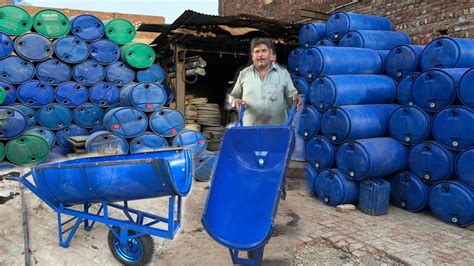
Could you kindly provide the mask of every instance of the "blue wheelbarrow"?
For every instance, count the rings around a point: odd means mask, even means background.
[[[78,227],[83,223],[85,230],[90,231],[96,222],[103,223],[109,228],[108,241],[109,247],[117,260],[126,265],[142,265],[151,261],[154,250],[152,235],[172,240],[181,224],[182,197],[189,193],[192,182],[192,157],[190,151],[182,149],[171,149],[155,152],[139,154],[83,158],[33,167],[31,171],[21,176],[15,172],[11,172],[3,176],[7,179],[19,181],[36,195],[57,213],[59,240],[59,245],[64,248],[68,247]],[[128,202],[132,200],[147,199],[157,197],[168,197],[168,217],[163,217],[128,207]],[[97,204],[98,211],[91,211],[92,204]],[[27,178],[32,177],[34,184]]]
[[[231,128],[225,133],[216,168],[213,175],[207,201],[201,221],[205,229],[214,240],[229,249],[233,264],[260,265],[262,260],[265,246],[271,237],[279,200],[284,193],[284,181],[286,170],[290,160],[294,145],[294,132],[290,127],[295,111],[295,105],[292,105],[286,125],[278,126],[242,126],[243,109],[240,110],[240,119],[237,126]],[[247,252],[247,258],[238,256],[240,251]]]

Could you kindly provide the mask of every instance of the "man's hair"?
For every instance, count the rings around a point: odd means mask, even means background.
[[[253,53],[254,48],[257,46],[262,44],[266,46],[271,50],[273,54],[276,54],[276,48],[271,38],[255,38],[253,40],[252,38],[250,52]]]

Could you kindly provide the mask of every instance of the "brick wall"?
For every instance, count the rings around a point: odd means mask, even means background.
[[[415,44],[425,44],[437,37],[444,35],[455,37],[465,37],[474,38],[474,0],[441,0],[423,1],[409,0],[399,1],[377,0],[363,0],[358,3],[348,5],[340,10],[382,16],[386,16],[392,20],[396,30],[400,30],[405,32],[410,35]],[[244,13],[268,17],[290,22],[294,22],[301,21],[303,18],[299,16],[299,10],[303,8],[316,11],[331,12],[337,7],[351,3],[351,0],[239,0],[219,0],[219,9],[220,15],[235,15]]]
[[[121,18],[126,19],[133,23],[137,27],[142,23],[165,24],[165,19],[161,16],[150,16],[129,14],[101,12],[81,10],[54,8],[62,12],[69,17],[81,14],[91,14],[96,16],[103,21],[109,20],[117,18]],[[149,43],[155,39],[159,34],[155,33],[143,32],[137,32],[135,40],[136,42]],[[41,10],[46,8],[43,7],[21,6],[32,15]],[[10,1],[4,0],[0,0],[0,5],[6,4]]]

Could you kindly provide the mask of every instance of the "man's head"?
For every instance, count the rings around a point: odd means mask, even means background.
[[[264,69],[270,66],[272,62],[272,59],[274,59],[275,47],[271,39],[267,38],[256,38],[251,41],[251,47],[252,61],[255,66],[259,69]]]

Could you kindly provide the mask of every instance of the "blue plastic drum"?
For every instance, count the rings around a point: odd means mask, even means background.
[[[163,69],[160,65],[156,64],[152,64],[151,66],[146,69],[137,71],[137,78],[138,82],[144,82],[151,83],[162,84],[163,81],[165,77],[165,74]]]
[[[26,129],[28,124],[26,116],[20,111],[16,109],[9,107],[0,107],[0,140],[5,140],[12,139],[22,134]]]
[[[86,102],[89,97],[89,93],[88,89],[84,86],[77,83],[77,82],[70,81],[59,85],[55,91],[55,100],[59,103],[65,106],[72,108],[76,107]]]
[[[309,164],[307,164],[305,165],[306,183],[306,187],[308,192],[312,195],[316,193],[315,187],[316,183],[316,180],[320,172],[318,171],[313,167]]]
[[[43,36],[36,33],[26,33],[17,37],[16,36],[14,43],[16,54],[26,60],[34,62],[39,62],[44,61],[50,57],[53,53],[53,46],[49,39]]]
[[[306,104],[308,104],[308,102],[310,99],[310,97],[308,97],[309,93],[310,84],[304,79],[300,77],[292,78],[293,84],[298,91],[299,94],[302,94],[306,96],[305,99]]]
[[[425,70],[432,68],[466,68],[474,66],[474,55],[472,52],[474,49],[474,40],[466,38],[459,38],[441,37],[430,42],[425,48],[421,57],[421,67]]]
[[[471,148],[464,151],[458,156],[456,164],[456,172],[458,177],[460,181],[473,190],[474,190],[474,147]]]
[[[11,107],[18,110],[24,114],[26,118],[27,122],[27,128],[29,128],[34,127],[37,123],[37,115],[34,109],[30,107],[20,104],[15,104],[11,106]]]
[[[387,75],[396,80],[400,80],[402,79],[411,73],[415,72],[419,72],[421,69],[419,61],[424,48],[424,46],[420,45],[401,45],[393,48],[389,53],[385,61],[385,71]]]
[[[474,224],[474,191],[465,186],[461,183],[456,181],[452,181],[448,182],[442,182],[435,185],[431,188],[429,198],[429,206],[433,213],[443,221],[452,224],[460,226],[468,226]]]
[[[297,129],[298,134],[304,138],[305,140],[309,140],[316,136],[319,132],[321,124],[321,115],[316,109],[311,106],[304,106],[300,116],[299,126]]]
[[[323,39],[317,42],[316,46],[337,46],[337,44],[330,39],[326,38]]]
[[[164,137],[171,137],[175,136],[185,128],[185,118],[183,114],[177,110],[170,108],[163,108],[151,114],[149,121],[151,129],[156,133]]]
[[[459,151],[466,149],[474,145],[474,112],[468,108],[460,106],[450,106],[438,112],[433,119],[432,132],[434,137],[438,143],[449,149]]]
[[[72,121],[72,111],[68,108],[64,106],[57,104],[50,104],[45,106],[38,111],[37,118],[40,125],[47,128],[54,130],[59,130],[69,126]]]
[[[30,80],[34,77],[35,73],[35,68],[33,63],[27,61],[19,57],[15,56],[10,56],[0,61],[0,80],[8,83],[15,84],[20,84],[26,82]]]
[[[141,111],[134,108],[126,107],[121,107],[117,108],[114,108],[110,110],[105,114],[104,119],[104,127],[108,130],[116,134],[125,138],[133,138],[138,136],[144,133],[148,126],[148,119],[146,115]]]
[[[196,180],[201,181],[208,181],[211,177],[217,164],[218,158],[218,154],[209,152],[205,152],[200,156],[194,160],[193,170],[193,174]]]
[[[300,48],[296,48],[292,50],[288,56],[288,67],[290,72],[296,74],[300,73],[299,70],[299,65],[304,52],[304,49]]]
[[[4,88],[6,93],[6,97],[4,101],[1,105],[2,106],[7,106],[12,104],[16,101],[17,97],[17,93],[15,87],[12,85],[8,83],[0,81],[0,86]]]
[[[390,198],[392,203],[398,207],[410,211],[415,212],[423,210],[427,207],[430,186],[427,184],[422,182],[420,179],[410,172],[407,171],[396,174],[389,179],[391,185]]]
[[[326,138],[323,136],[316,136],[309,141],[306,146],[306,162],[318,171],[320,171],[334,167],[335,161],[336,147]]]
[[[89,57],[90,51],[89,46],[86,41],[74,36],[67,36],[59,39],[54,42],[55,54],[58,58],[65,62],[69,64],[75,64],[80,63],[84,61]]]
[[[13,40],[7,35],[1,32],[0,33],[0,60],[6,58],[11,55],[14,49],[14,47]]]
[[[473,87],[474,81],[474,68],[471,68],[471,69],[463,74],[459,83],[458,90],[458,96],[462,103],[467,106],[473,108],[474,108],[474,91]]]
[[[88,103],[86,103],[81,105],[74,109],[73,114],[73,119],[75,123],[76,124],[84,128],[92,128],[102,124],[105,113],[103,109],[96,105]]]
[[[150,152],[168,148],[169,147],[168,143],[166,139],[154,133],[148,132],[146,132],[131,140],[130,141],[130,152],[131,154],[140,153]]]
[[[409,154],[408,165],[411,171],[418,177],[425,182],[430,183],[434,183],[447,180],[454,176],[455,168],[455,155],[453,152],[446,149],[434,142],[422,142],[412,148]]]
[[[58,145],[64,148],[71,148],[74,146],[69,142],[68,138],[70,137],[77,136],[84,136],[89,135],[89,133],[86,129],[73,124],[70,125],[70,126],[58,131],[56,134],[56,140]]]
[[[316,46],[318,41],[319,41],[326,37],[326,30],[325,32],[326,25],[323,23],[310,23],[303,25],[300,29],[298,38],[299,42],[299,46],[305,48]]]
[[[357,202],[359,197],[359,183],[355,181],[349,179],[338,169],[329,169],[321,172],[318,176],[315,183],[315,190],[317,195],[322,202],[330,206],[335,206],[343,204],[353,204]]]
[[[96,105],[103,107],[107,107],[115,104],[119,102],[120,100],[120,91],[118,87],[111,83],[102,82],[95,85],[90,89],[90,93],[89,95],[90,101]]]
[[[389,18],[385,17],[373,16],[348,12],[336,12],[330,16],[326,24],[326,35],[333,40],[338,40],[346,33],[351,30],[373,30],[392,31],[393,26]]]
[[[33,80],[24,83],[18,87],[17,93],[18,99],[21,103],[30,107],[36,108],[40,108],[44,106],[53,102],[54,98],[54,88],[47,83],[41,81]]]
[[[58,85],[65,82],[70,80],[72,73],[70,66],[56,59],[50,59],[37,65],[37,75],[38,79],[47,83],[51,85]]]
[[[92,86],[104,80],[105,76],[105,70],[103,66],[92,60],[87,60],[73,67],[73,76],[76,81],[77,82],[82,85],[88,86]]]
[[[173,101],[174,97],[174,92],[172,88],[166,86],[162,87],[165,89],[167,96],[167,100],[165,104],[165,106],[169,106],[172,101]]]
[[[98,125],[89,130],[89,131],[91,134],[99,131],[106,131],[105,126],[104,128],[103,124],[99,124],[101,125]]]
[[[432,117],[421,109],[417,107],[413,106],[402,106],[393,112],[390,118],[389,127],[390,135],[401,143],[407,145],[413,145],[425,140],[430,136],[431,130]]]
[[[24,131],[29,133],[29,132],[38,134],[45,138],[50,148],[53,148],[56,143],[56,137],[55,133],[51,130],[47,128],[38,126],[35,126]]]
[[[404,78],[398,83],[396,97],[397,98],[397,102],[401,105],[414,105],[414,102],[412,98],[412,85],[415,79],[419,73],[415,72],[410,74]]]
[[[411,44],[410,39],[406,33],[399,31],[388,31],[366,30],[352,30],[343,35],[338,44],[341,47],[350,47],[367,48],[377,50],[390,50],[395,47],[399,45],[407,45]]]
[[[107,39],[100,39],[90,44],[90,46],[91,58],[100,64],[107,65],[108,65],[117,61],[120,59],[120,49],[118,45],[111,41]]]
[[[199,132],[192,130],[186,130],[177,134],[175,138],[173,139],[172,146],[175,147],[182,147],[188,149],[190,149],[193,155],[193,158],[195,158],[202,154],[206,149],[207,147],[207,140],[203,134]]]
[[[105,34],[105,29],[104,25],[100,19],[92,15],[86,14],[82,14],[84,15],[79,15],[71,18],[71,30],[72,34],[81,38],[87,41],[94,41],[99,39]]]
[[[162,86],[154,83],[140,83],[134,86],[125,86],[120,92],[120,101],[121,105],[126,106],[134,107],[142,111],[147,112],[153,112],[161,108],[165,104],[167,100],[167,96],[166,92]]]
[[[135,79],[135,72],[123,62],[119,61],[109,65],[106,69],[106,77],[107,81],[116,85],[117,86],[124,86],[131,82]]]
[[[127,141],[122,137],[112,133],[108,131],[98,131],[91,134],[86,141],[85,147],[87,152],[88,153],[104,155],[111,155],[128,154],[129,149],[129,145]]]

